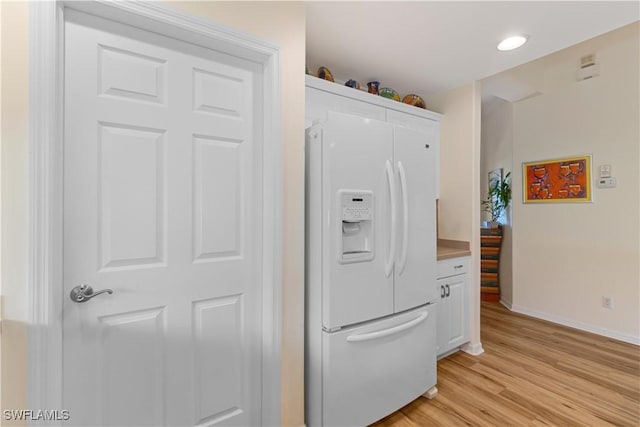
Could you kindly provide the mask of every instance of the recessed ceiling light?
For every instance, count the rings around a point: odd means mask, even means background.
[[[507,51],[515,49],[520,47],[526,43],[528,39],[528,36],[520,35],[509,37],[505,39],[498,44],[497,49],[501,51]]]

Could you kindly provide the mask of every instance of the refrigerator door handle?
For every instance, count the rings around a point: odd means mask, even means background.
[[[386,277],[389,277],[393,269],[396,249],[396,195],[395,191],[394,172],[391,163],[388,159],[385,164],[386,175],[389,187],[390,201],[390,245],[388,258],[385,267],[385,271]]]
[[[428,311],[425,311],[417,317],[410,321],[390,328],[368,333],[357,335],[353,335],[346,338],[347,342],[359,342],[377,339],[381,338],[401,332],[411,328],[417,325],[422,322],[428,317],[429,313]]]
[[[398,274],[402,274],[406,266],[407,260],[409,230],[409,208],[406,173],[401,161],[397,162],[400,181],[400,186],[402,194],[403,212],[403,240],[399,263],[399,270]]]

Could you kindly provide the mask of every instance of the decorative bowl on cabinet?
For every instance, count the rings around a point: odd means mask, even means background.
[[[335,81],[330,70],[327,67],[321,66],[318,70],[317,76],[322,79],[324,79],[333,82]]]
[[[426,109],[426,105],[424,100],[419,96],[414,94],[407,94],[402,100],[402,102],[410,105],[418,107],[424,109]]]
[[[395,100],[396,101],[400,101],[400,97],[398,93],[393,89],[388,87],[384,87],[379,91],[379,95],[386,98]]]

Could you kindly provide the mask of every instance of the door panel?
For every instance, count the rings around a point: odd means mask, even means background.
[[[261,376],[261,199],[261,148],[254,136],[261,68],[256,64],[71,10],[65,14],[65,70],[64,213],[63,404],[72,414],[70,422],[79,425],[260,425]],[[83,284],[114,290],[83,303],[72,302],[68,296],[73,287]]]
[[[140,100],[163,104],[165,100],[166,76],[166,60],[145,55],[109,46],[98,46],[99,62],[99,93],[134,100]],[[125,69],[129,71],[125,73],[121,71]]]
[[[166,360],[164,352],[164,342],[167,338],[166,323],[166,307],[139,310],[134,312],[112,314],[99,319],[101,337],[99,337],[100,345],[98,366],[102,367],[99,380],[101,384],[98,388],[103,405],[101,409],[101,417],[104,425],[120,425],[137,424],[144,425],[152,422],[161,425],[165,423],[163,407],[164,399],[163,392],[166,388],[164,370]],[[143,365],[147,371],[143,376],[137,371]],[[108,390],[119,390],[119,393],[109,393]],[[146,395],[145,399],[138,398],[141,394]]]
[[[243,149],[242,140],[224,140],[194,136],[193,140],[194,160],[193,170],[194,178],[194,255],[197,262],[214,260],[232,256],[242,257],[243,212],[242,187]]]
[[[405,127],[394,126],[394,160],[399,198],[398,209],[398,239],[396,245],[398,249],[396,259],[395,276],[394,311],[399,312],[437,299],[434,287],[436,276],[435,197],[435,156],[430,147],[428,135]]]
[[[385,264],[389,256],[390,246],[390,199],[385,164],[392,159],[392,127],[386,123],[344,114],[329,112],[329,117],[323,138],[323,167],[322,174],[327,185],[323,187],[323,217],[328,220],[323,222],[323,270],[329,274],[323,275],[323,327],[334,328],[384,316],[393,313],[393,275],[385,273]],[[371,191],[373,195],[373,259],[349,263],[339,262],[338,255],[342,242],[342,213],[339,190]]]
[[[212,424],[227,419],[231,416],[241,414],[243,405],[242,383],[236,380],[242,375],[243,345],[242,338],[243,332],[242,321],[243,303],[242,296],[236,295],[228,297],[216,298],[194,302],[192,307],[193,317],[193,332],[195,349],[193,373],[196,380],[195,395],[196,414],[198,419],[197,424]],[[218,384],[211,382],[210,378],[214,378],[229,386],[223,390]],[[219,343],[226,343],[222,347]]]
[[[100,196],[99,203],[100,254],[102,271],[115,268],[134,268],[159,266],[165,262],[165,250],[164,246],[166,234],[164,204],[166,198],[164,156],[166,145],[166,130],[154,129],[99,123],[98,128],[98,192]]]

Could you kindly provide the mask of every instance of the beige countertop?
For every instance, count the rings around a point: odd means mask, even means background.
[[[438,239],[437,244],[437,260],[442,260],[472,255],[469,247],[469,242],[443,239]]]

